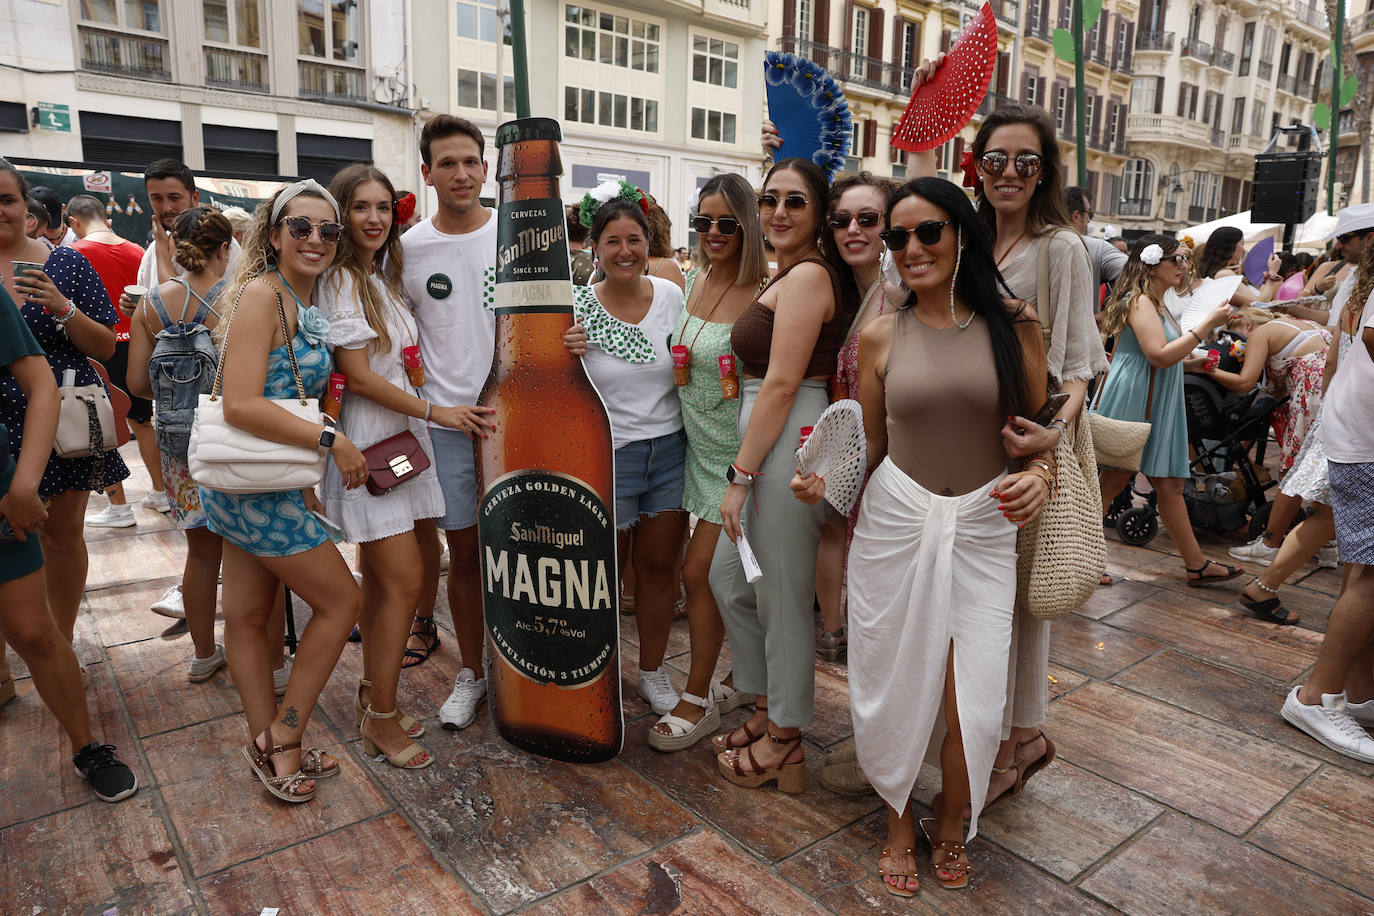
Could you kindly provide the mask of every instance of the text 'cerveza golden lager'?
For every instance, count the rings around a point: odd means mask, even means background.
[[[563,336],[574,320],[564,206],[559,195],[561,129],[555,120],[533,118],[504,123],[497,131],[499,193],[495,355],[478,403],[495,409],[496,432],[478,442],[479,532],[485,618],[489,643],[488,680],[493,719],[500,734],[514,745],[551,758],[575,762],[600,762],[617,756],[624,740],[619,671],[613,448],[608,416],[580,361],[564,347]]]

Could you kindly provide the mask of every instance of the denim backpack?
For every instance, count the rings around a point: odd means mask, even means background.
[[[148,298],[163,326],[156,334],[156,341],[148,366],[153,399],[156,406],[155,422],[156,438],[160,450],[182,461],[186,461],[190,435],[199,395],[211,393],[218,359],[210,329],[203,323],[211,313],[219,316],[210,303],[218,297],[227,281],[221,280],[210,289],[205,300],[198,296],[184,279],[173,278],[185,287],[187,295],[181,318],[175,322],[170,316],[156,288],[149,290]],[[187,320],[187,313],[193,300],[198,303],[194,316]]]

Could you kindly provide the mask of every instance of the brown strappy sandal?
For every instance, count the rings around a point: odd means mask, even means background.
[[[1038,730],[1037,735],[1023,742],[1019,742],[1016,746],[1017,750],[1032,743],[1038,739],[1043,738],[1045,743],[1045,753],[1035,760],[1026,762],[1024,766],[1024,771],[1020,777],[1020,785],[1017,794],[1031,778],[1055,760],[1056,756],[1056,746],[1053,741],[1046,736],[1042,730]]]
[[[959,889],[967,887],[971,865],[967,860],[967,846],[961,842],[937,842],[933,839],[931,831],[935,828],[936,822],[934,818],[925,818],[920,820],[920,825],[932,849],[931,864],[934,876],[941,886],[948,889]],[[954,875],[952,878],[943,878],[941,872]]]
[[[762,738],[766,732],[766,724],[764,733],[753,733],[749,727],[749,719],[740,726],[728,733],[712,736],[712,744],[718,756],[729,750],[736,750],[747,747]],[[736,743],[733,739],[735,734],[742,731],[747,739],[742,743]]]
[[[753,745],[744,748],[742,755],[737,748],[734,760],[728,760],[725,754],[718,757],[718,766],[722,775],[730,782],[746,788],[757,788],[775,780],[780,791],[797,795],[804,791],[805,781],[804,753],[800,760],[787,762],[794,746],[799,750],[802,746],[801,734],[784,740],[767,731],[766,736],[769,741],[784,747],[779,763],[765,768],[758,763],[753,753]],[[753,772],[746,772],[740,767],[741,756],[746,757]]]
[[[916,861],[913,848],[894,849],[887,847],[882,850],[878,861],[879,873],[884,889],[891,895],[903,898],[909,898],[915,895],[919,887],[919,881]],[[897,888],[886,879],[890,877],[901,877],[907,879],[905,888]],[[909,859],[909,867],[897,867],[896,863]]]
[[[275,744],[270,728],[258,737],[266,736],[268,740],[268,749],[258,748],[256,737],[242,748],[242,753],[257,777],[270,794],[288,803],[301,803],[311,801],[315,794],[315,786],[306,791],[297,791],[303,783],[314,778],[306,776],[300,769],[282,777],[276,774],[272,758],[289,750],[300,749],[300,741],[284,745]]]

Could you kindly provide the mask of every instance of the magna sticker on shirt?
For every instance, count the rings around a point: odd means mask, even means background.
[[[442,273],[435,273],[428,278],[426,282],[426,287],[432,298],[439,299],[443,299],[448,297],[452,291],[452,282],[448,276]]]

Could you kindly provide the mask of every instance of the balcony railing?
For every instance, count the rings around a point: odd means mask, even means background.
[[[791,36],[783,36],[779,41],[779,50],[794,53],[813,61],[829,71],[838,81],[862,86],[896,95],[910,95],[912,72],[889,62],[833,47],[819,44]]]
[[[1026,33],[1031,37],[1039,39],[1047,42],[1052,41],[1052,36],[1054,29],[1054,24],[1047,19],[1043,21],[1039,20],[1028,23],[1025,28]]]
[[[1141,199],[1122,199],[1117,208],[1117,215],[1122,216],[1149,216],[1151,208],[1152,201],[1146,197]]]
[[[209,87],[252,92],[265,92],[269,91],[267,55],[260,53],[205,46],[204,50],[205,74],[205,85]]]
[[[1260,61],[1257,66],[1257,73],[1259,78],[1264,81],[1268,81],[1273,76],[1273,66],[1271,62]]]
[[[1226,134],[1223,129],[1214,127],[1210,132],[1210,142],[1213,147],[1221,148],[1225,148],[1226,144]]]
[[[1298,19],[1308,25],[1321,29],[1328,29],[1328,20],[1324,10],[1298,2],[1295,6],[1295,13]]]
[[[338,66],[320,62],[300,60],[298,64],[299,94],[304,97],[363,101],[367,99],[364,76],[364,71],[355,68]]]
[[[1166,32],[1156,31],[1154,32],[1141,32],[1137,34],[1135,46],[1137,51],[1164,52],[1173,52],[1175,37],[1174,32]]]
[[[1348,22],[1352,35],[1358,35],[1374,29],[1374,9]]]
[[[1219,49],[1215,49],[1212,64],[1223,69],[1228,71],[1232,70],[1235,64],[1236,58],[1234,53]]]
[[[1182,40],[1180,44],[1181,56],[1190,57],[1210,65],[1213,58],[1213,50],[1211,45],[1192,38]]]
[[[78,28],[81,50],[81,69],[135,78],[170,82],[172,77],[167,61],[168,43],[167,39],[103,29],[81,24]]]
[[[1131,60],[1133,48],[1130,46],[1125,46],[1127,47],[1115,49],[1112,56],[1111,69],[1119,73],[1127,74],[1131,72]]]
[[[1296,81],[1294,76],[1289,74],[1282,73],[1278,75],[1277,84],[1278,91],[1294,94]]]

